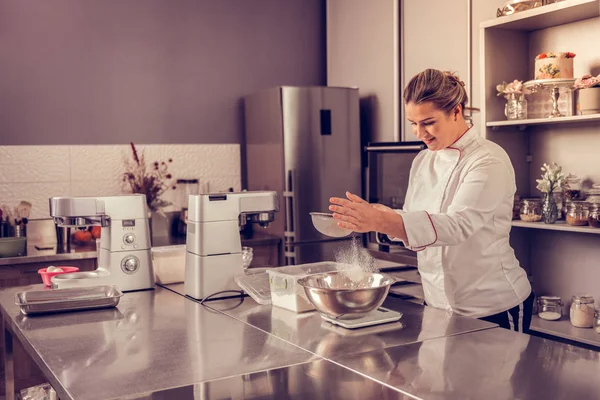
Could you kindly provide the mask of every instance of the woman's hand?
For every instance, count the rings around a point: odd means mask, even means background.
[[[386,227],[390,220],[400,217],[395,211],[388,207],[380,204],[371,204],[358,196],[346,191],[347,199],[334,197],[330,198],[331,204],[328,209],[334,212],[333,216],[338,222],[338,226],[358,232],[365,232],[376,231],[385,233]]]

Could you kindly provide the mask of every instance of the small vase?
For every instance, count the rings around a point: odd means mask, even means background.
[[[550,193],[545,193],[544,196],[542,208],[542,214],[544,223],[549,224],[553,224],[557,221],[558,217],[558,210],[556,202],[554,196]]]

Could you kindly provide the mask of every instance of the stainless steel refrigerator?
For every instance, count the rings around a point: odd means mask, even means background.
[[[322,235],[313,226],[309,212],[328,212],[329,198],[333,196],[344,197],[346,190],[362,196],[361,145],[359,118],[359,96],[357,88],[327,87],[297,87],[283,86],[262,91],[244,98],[245,122],[245,148],[246,182],[248,190],[274,190],[279,193],[280,209],[274,222],[267,228],[267,232],[281,237],[283,241],[282,265],[294,265],[335,259],[336,252],[350,245],[351,236],[339,239],[335,239]]]

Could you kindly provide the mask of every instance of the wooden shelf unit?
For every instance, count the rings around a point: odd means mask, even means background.
[[[600,176],[594,166],[596,155],[593,150],[600,142],[600,114],[505,121],[504,104],[497,96],[496,85],[502,82],[510,82],[516,79],[526,81],[533,79],[533,64],[536,53],[552,51],[572,51],[578,55],[575,74],[593,73],[600,53],[596,40],[600,25],[600,0],[567,0],[507,16],[496,18],[480,23],[480,77],[482,130],[486,137],[505,149],[513,163],[519,194],[535,192],[535,179],[539,178],[541,162],[556,162],[564,167],[564,172],[577,174],[584,180],[600,183]],[[599,229],[587,226],[579,227],[571,226],[562,221],[555,224],[533,223],[517,220],[512,223],[515,252],[521,264],[531,273],[536,293],[546,293],[561,296],[568,307],[572,293],[590,292],[597,300],[600,296],[595,283],[598,276],[595,262],[600,252]],[[545,321],[534,314],[531,330],[600,348],[600,335],[593,330],[572,327],[567,313],[560,321]],[[544,233],[549,231],[556,231],[551,235]]]

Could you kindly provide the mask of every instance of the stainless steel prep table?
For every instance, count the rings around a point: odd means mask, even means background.
[[[476,319],[463,317],[431,307],[427,307],[391,297],[386,298],[384,306],[403,313],[400,322],[352,330],[337,327],[323,320],[317,312],[297,313],[269,305],[260,305],[249,297],[209,301],[204,303],[209,307],[236,319],[327,359],[379,349],[480,330],[493,328],[498,325]],[[184,296],[183,284],[172,284],[165,287]]]
[[[314,355],[273,336],[221,314],[160,287],[155,290],[126,293],[117,307],[112,309],[28,317],[22,315],[13,300],[14,293],[23,290],[44,288],[37,285],[33,287],[10,288],[0,291],[0,302],[5,323],[10,330],[5,332],[8,345],[13,331],[62,399],[104,399],[128,396],[206,381],[303,363],[316,359]]]
[[[270,399],[285,400],[289,399],[306,400],[380,400],[384,399],[395,400],[405,400],[414,398],[405,395],[400,392],[326,360],[320,360],[307,363],[232,377],[150,393],[146,393],[126,399],[147,400],[199,400],[248,399],[263,400]]]
[[[549,340],[496,328],[375,351],[358,355],[336,359],[335,362],[419,399],[475,399],[498,400],[521,399],[574,399],[583,400],[600,398],[600,353]]]

